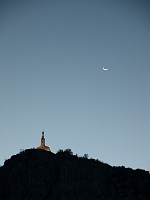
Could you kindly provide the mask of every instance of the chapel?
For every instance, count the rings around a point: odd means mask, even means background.
[[[51,151],[49,147],[45,145],[44,130],[42,133],[41,144],[38,148],[37,146],[37,149],[43,149],[41,150]]]

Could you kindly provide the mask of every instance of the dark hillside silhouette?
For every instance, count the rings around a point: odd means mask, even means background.
[[[29,149],[19,153],[19,154],[12,156],[11,159],[5,161],[4,166],[0,167],[0,200],[146,200],[150,199],[150,176],[149,172],[140,169],[134,170],[123,167],[114,167],[94,159],[88,159],[88,155],[86,154],[82,157],[75,156],[70,149],[60,150],[55,154],[46,151],[34,149]]]

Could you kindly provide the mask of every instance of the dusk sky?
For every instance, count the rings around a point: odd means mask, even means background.
[[[150,171],[150,54],[150,1],[146,0],[0,0],[0,165],[3,165],[5,159],[9,159],[13,155],[19,153],[20,149],[35,148],[40,145],[41,131],[45,131],[46,145],[50,146],[51,150],[55,153],[60,149],[66,149],[70,148],[74,154],[81,156],[88,154],[90,158],[98,159],[113,166],[121,166],[130,167],[134,169],[139,168]],[[108,68],[108,70],[104,72],[103,67]]]

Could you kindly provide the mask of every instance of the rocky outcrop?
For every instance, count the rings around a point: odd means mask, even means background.
[[[140,169],[134,170],[123,167],[112,167],[97,160],[84,158],[79,158],[76,156],[62,152],[55,154],[46,151],[34,149],[28,149],[12,157],[4,163],[4,166],[0,167],[0,200],[99,200],[146,200],[150,199],[150,176],[149,172]]]

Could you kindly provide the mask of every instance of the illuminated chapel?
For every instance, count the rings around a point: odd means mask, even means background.
[[[49,147],[47,146],[45,146],[45,141],[44,134],[44,130],[42,133],[41,144],[38,148],[37,146],[37,149],[43,149],[41,150],[51,151]]]

